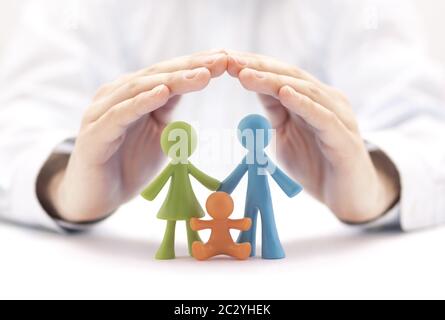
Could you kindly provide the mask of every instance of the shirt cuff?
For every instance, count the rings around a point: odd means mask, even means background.
[[[74,144],[73,135],[66,132],[53,132],[39,136],[38,143],[35,144],[24,153],[17,162],[13,180],[11,187],[11,192],[9,202],[9,209],[13,221],[21,224],[60,232],[73,231],[82,231],[93,224],[75,224],[69,223],[52,218],[45,210],[42,206],[37,196],[36,185],[39,174],[47,160],[53,153],[69,154],[72,150]]]
[[[364,229],[373,230],[381,230],[386,229],[396,230],[401,228],[400,209],[400,202],[398,204],[378,218],[372,221],[358,225]]]
[[[398,132],[388,130],[365,135],[366,141],[370,143],[369,151],[377,148],[381,151],[392,161],[399,173],[401,186],[401,193],[400,202],[392,209],[380,218],[375,221],[365,225],[366,227],[385,226],[393,226],[398,220],[401,230],[406,231],[429,227],[437,224],[436,217],[437,205],[434,194],[439,195],[438,187],[432,177],[434,174],[424,160],[423,162],[423,157],[420,146],[416,146],[417,141]]]

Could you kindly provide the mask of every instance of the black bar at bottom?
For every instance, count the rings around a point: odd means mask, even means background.
[[[295,307],[292,301],[149,301],[151,313],[158,315],[163,319],[242,319],[284,319],[283,316],[292,314]]]

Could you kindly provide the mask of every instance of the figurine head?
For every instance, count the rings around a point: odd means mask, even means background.
[[[222,192],[216,192],[211,195],[208,199],[206,205],[206,209],[210,216],[216,220],[222,220],[226,219],[230,217],[234,210],[234,203],[232,198],[229,194]]]
[[[265,117],[258,115],[249,115],[242,120],[239,125],[238,130],[238,138],[241,143],[244,147],[250,151],[254,151],[256,148],[265,149],[269,144],[271,140],[271,132],[272,128],[271,124]]]
[[[196,132],[192,126],[187,123],[183,122],[174,122],[166,126],[162,133],[161,138],[161,147],[164,153],[169,157],[176,163],[186,163],[188,159],[193,153],[196,149],[197,145],[197,136]]]

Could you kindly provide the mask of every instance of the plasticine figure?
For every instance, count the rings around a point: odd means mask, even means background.
[[[250,115],[241,121],[238,130],[238,137],[243,146],[248,150],[248,153],[242,162],[228,178],[223,182],[219,190],[231,194],[237,186],[247,171],[248,173],[248,184],[247,197],[245,211],[245,217],[251,218],[253,224],[250,230],[242,232],[237,243],[242,243],[247,242],[251,243],[252,249],[251,255],[255,257],[256,245],[256,229],[258,212],[260,212],[262,221],[262,255],[263,259],[281,259],[286,257],[280,241],[276,227],[273,208],[268,180],[269,173],[287,196],[293,197],[302,191],[302,187],[291,179],[272,162],[267,155],[264,150],[270,142],[271,138],[271,124],[267,119],[259,115]]]
[[[191,226],[192,230],[198,231],[206,229],[211,229],[211,235],[207,244],[198,241],[194,242],[192,248],[193,256],[198,260],[205,260],[218,255],[227,255],[240,260],[245,260],[249,258],[251,251],[251,247],[250,243],[236,244],[233,240],[230,233],[230,229],[243,230],[249,230],[252,224],[251,219],[247,218],[236,220],[229,219],[234,209],[234,204],[231,196],[223,192],[216,192],[209,197],[207,201],[206,207],[209,214],[214,220],[206,221],[195,218],[191,218]]]
[[[167,197],[157,216],[160,219],[167,220],[167,225],[163,241],[156,255],[156,259],[161,260],[175,259],[175,247],[174,249],[176,221],[186,221],[189,250],[189,254],[193,255],[191,250],[193,242],[200,241],[198,233],[190,228],[190,219],[194,217],[199,218],[204,217],[204,212],[193,191],[189,175],[193,176],[202,184],[209,189],[213,191],[217,190],[220,185],[220,182],[208,176],[196,168],[188,159],[196,149],[197,143],[196,131],[188,124],[184,122],[175,122],[167,126],[164,130],[161,137],[161,147],[164,153],[170,157],[172,161],[164,170],[141,194],[146,200],[153,201],[171,177],[170,186]]]

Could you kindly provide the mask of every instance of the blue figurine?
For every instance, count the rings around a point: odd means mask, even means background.
[[[242,232],[239,237],[238,243],[250,242],[252,249],[251,257],[256,255],[256,232],[258,212],[260,212],[262,221],[262,259],[280,259],[285,258],[285,254],[279,238],[276,226],[268,179],[269,174],[289,197],[294,197],[302,191],[302,187],[290,178],[271,161],[264,149],[270,144],[272,126],[267,119],[259,115],[249,115],[240,122],[238,129],[238,138],[243,146],[248,150],[248,153],[242,162],[226,180],[222,184],[219,190],[231,194],[239,184],[244,175],[248,172],[248,184],[247,197],[245,211],[245,217],[252,219],[252,226],[250,230]]]

